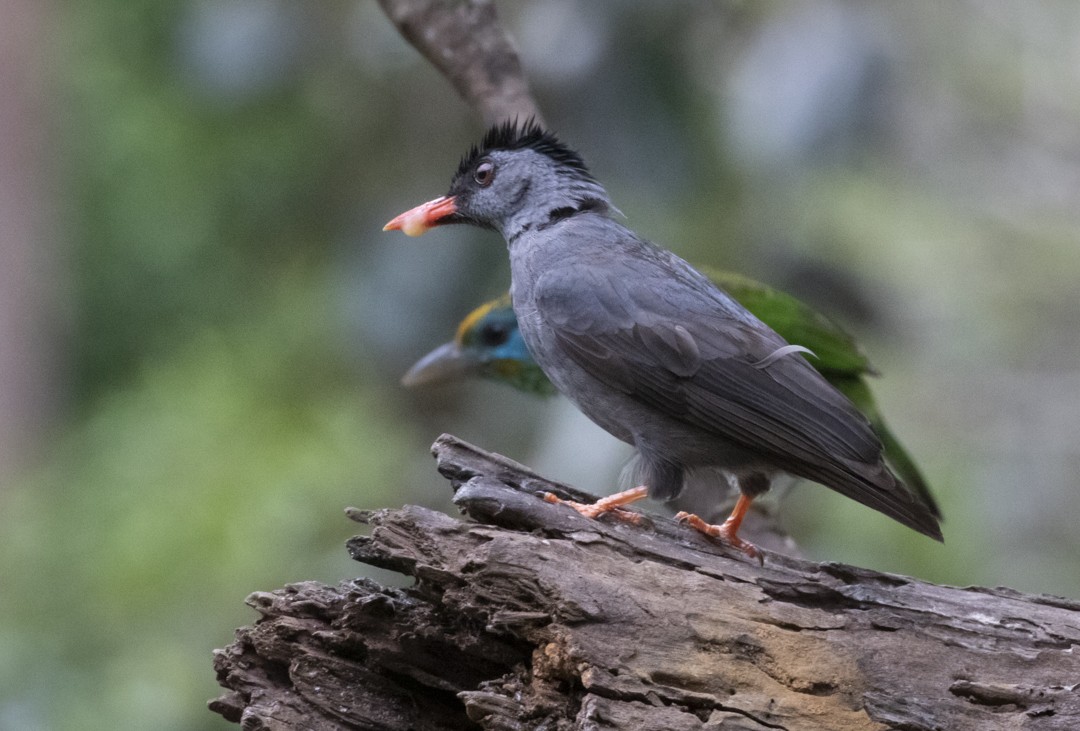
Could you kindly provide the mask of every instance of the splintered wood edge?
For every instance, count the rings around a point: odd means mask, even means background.
[[[597,500],[597,496],[571,486],[545,478],[523,465],[498,453],[489,452],[445,432],[433,444],[431,450],[436,460],[438,472],[451,481],[454,491],[473,477],[482,476],[492,477],[519,491],[536,495],[549,491],[561,498],[582,502],[591,503]]]

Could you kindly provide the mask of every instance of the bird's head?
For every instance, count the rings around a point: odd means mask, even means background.
[[[504,383],[524,391],[544,395],[554,393],[553,388],[531,356],[520,333],[508,294],[474,309],[460,324],[454,340],[436,348],[414,364],[401,380],[407,387],[458,380],[465,377],[480,377]]]
[[[466,223],[500,231],[509,241],[523,231],[581,210],[612,210],[606,191],[592,176],[579,154],[564,144],[534,121],[530,120],[521,125],[511,120],[490,128],[480,145],[475,147],[462,159],[447,194],[409,210],[387,223],[383,230],[400,230],[411,236],[418,236],[435,226],[456,223]]]

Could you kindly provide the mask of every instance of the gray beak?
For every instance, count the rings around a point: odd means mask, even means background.
[[[410,368],[401,379],[401,384],[409,388],[458,380],[473,374],[479,364],[477,360],[461,350],[456,342],[451,341],[440,346],[425,355]]]

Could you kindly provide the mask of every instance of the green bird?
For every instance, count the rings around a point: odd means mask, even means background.
[[[886,424],[870,391],[867,376],[878,375],[855,339],[835,322],[793,296],[736,273],[700,268],[712,281],[787,341],[809,349],[814,357],[807,358],[815,369],[848,398],[867,419],[880,439],[886,459],[910,490],[919,497],[936,519],[941,517],[939,508],[920,469]],[[454,340],[440,346],[420,359],[401,379],[406,387],[456,380],[465,377],[480,377],[510,385],[525,392],[547,397],[557,392],[531,356],[520,333],[509,293],[475,308],[459,325]]]

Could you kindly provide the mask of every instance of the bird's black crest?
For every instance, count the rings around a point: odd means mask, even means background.
[[[458,176],[468,173],[480,157],[492,151],[531,149],[550,158],[557,163],[573,170],[585,179],[594,180],[584,161],[578,153],[563,143],[552,133],[544,129],[534,118],[530,117],[523,123],[519,124],[516,119],[497,124],[488,129],[479,147],[475,145],[462,159],[457,172]]]

